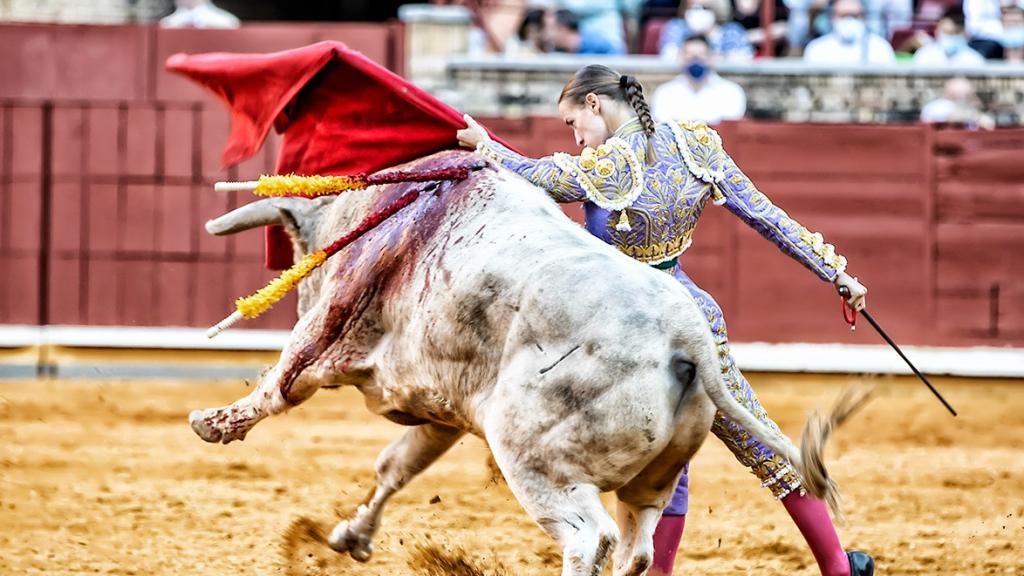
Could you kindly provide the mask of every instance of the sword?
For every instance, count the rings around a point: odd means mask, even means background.
[[[883,338],[897,353],[911,369],[923,382],[953,416],[956,417],[957,413],[953,408],[930,382],[925,375],[920,372],[901,350],[897,344],[893,341],[874,319],[868,311],[865,309],[860,312]],[[850,298],[850,292],[847,287],[843,286],[838,288],[838,293],[846,299]]]

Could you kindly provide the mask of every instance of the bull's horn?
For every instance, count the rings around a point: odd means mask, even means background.
[[[205,227],[206,231],[213,235],[227,235],[262,226],[285,223],[281,210],[295,211],[309,200],[298,198],[268,198],[251,203],[236,209],[228,213],[206,222]]]

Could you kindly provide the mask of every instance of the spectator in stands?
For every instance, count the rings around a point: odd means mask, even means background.
[[[1003,50],[1003,60],[1020,63],[1024,61],[1024,4],[1010,4],[1003,7],[1002,12],[1002,30],[1000,42]]]
[[[832,9],[832,32],[810,42],[805,50],[804,59],[810,63],[833,65],[846,65],[857,64],[883,65],[895,62],[895,54],[890,44],[883,38],[868,31],[864,18],[863,6],[860,0],[835,0]]]
[[[579,29],[582,35],[587,38],[601,38],[612,46],[615,54],[622,54],[628,51],[626,39],[626,29],[635,29],[639,11],[641,0],[557,0],[556,4],[558,8],[569,10],[578,17]]]
[[[657,121],[703,121],[713,125],[724,120],[735,120],[743,117],[746,107],[746,98],[743,88],[733,82],[720,77],[714,70],[710,46],[703,36],[690,36],[681,47],[681,57],[684,73],[655,89],[652,100],[652,114]]]
[[[728,61],[739,61],[751,59],[755,53],[743,27],[738,23],[731,21],[731,10],[728,0],[689,0],[680,6],[680,16],[672,19],[664,26],[660,42],[660,53],[663,58],[674,60],[681,54],[681,49],[685,40],[693,36],[704,36],[717,59]]]
[[[160,26],[168,28],[219,28],[223,29],[238,28],[240,24],[239,19],[232,14],[216,6],[209,0],[175,0],[175,11],[169,15],[160,20]]]
[[[564,9],[546,12],[544,28],[545,41],[554,51],[578,54],[622,54],[623,50],[615,45],[603,36],[591,33],[585,33],[581,30],[578,17],[571,11]]]
[[[785,0],[789,13],[787,24],[786,36],[788,47],[788,55],[792,57],[801,55],[805,46],[811,38],[811,22],[828,7],[828,0]]]
[[[993,118],[981,111],[980,103],[975,93],[974,87],[968,79],[961,77],[955,77],[948,80],[944,86],[944,96],[940,98],[927,103],[923,108],[921,114],[921,121],[928,123],[945,123],[965,126],[972,129],[993,129],[995,125]]]
[[[984,65],[985,59],[981,54],[969,47],[968,42],[964,29],[964,14],[958,6],[948,10],[938,22],[935,32],[935,41],[924,45],[914,53],[913,60],[914,65],[933,66],[973,66]]]
[[[964,0],[963,9],[965,16],[965,28],[970,41],[971,47],[980,53],[986,58],[997,58],[1001,49],[1002,29],[1000,0]]]
[[[546,45],[544,34],[545,10],[538,8],[528,9],[520,23],[516,36],[510,37],[505,47],[505,53],[509,55],[533,55],[551,51],[550,47]]]
[[[886,40],[890,40],[895,30],[906,28],[912,24],[914,7],[913,0],[864,0],[865,20],[868,30]]]

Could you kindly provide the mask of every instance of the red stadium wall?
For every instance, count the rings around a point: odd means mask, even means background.
[[[0,323],[168,326],[208,326],[230,311],[233,298],[258,288],[273,275],[262,268],[262,241],[258,230],[229,238],[211,238],[202,231],[202,222],[248,200],[242,196],[213,194],[214,180],[250,178],[273,169],[277,141],[272,136],[259,156],[232,170],[220,170],[219,159],[229,126],[225,111],[190,84],[161,70],[165,57],[179,51],[273,51],[329,38],[343,40],[381,63],[401,71],[401,29],[391,25],[339,24],[335,25],[257,25],[234,31],[161,30],[147,27],[0,26],[0,139]],[[720,127],[728,150],[765,193],[807,227],[822,231],[851,261],[850,271],[869,284],[871,309],[897,340],[916,344],[1024,345],[1024,285],[1012,274],[1024,260],[1024,166],[1019,160],[1024,131],[968,132],[920,126],[789,125],[744,122]],[[866,325],[852,335],[843,325],[835,293],[723,209],[708,205],[693,246],[683,257],[684,266],[724,307],[734,341],[879,343]],[[574,148],[569,133],[557,118],[481,119],[531,156]],[[287,301],[246,327],[290,328],[295,303]]]

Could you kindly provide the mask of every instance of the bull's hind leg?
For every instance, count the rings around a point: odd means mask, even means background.
[[[208,442],[221,442],[226,444],[234,440],[243,440],[250,429],[257,423],[268,416],[279,413],[308,399],[320,386],[323,380],[315,374],[303,374],[304,370],[316,361],[335,339],[333,328],[339,323],[337,314],[328,314],[330,297],[322,299],[298,321],[278,361],[270,370],[260,377],[258,386],[248,395],[227,406],[193,411],[189,417],[191,427],[200,437]]]
[[[363,562],[368,561],[373,552],[372,539],[378,529],[382,511],[387,500],[450,448],[464,433],[457,429],[431,423],[410,428],[402,437],[391,444],[381,453],[376,462],[376,485],[364,501],[357,509],[353,517],[336,525],[328,540],[330,547],[340,553],[348,552],[355,560]]]
[[[563,548],[563,576],[600,576],[619,540],[619,530],[600,500],[598,487],[590,484],[565,484],[554,481],[545,473],[543,464],[534,457],[515,458],[510,456],[495,443],[492,447],[492,452],[511,490],[528,514]]]
[[[613,555],[613,576],[642,576],[652,564],[654,551],[653,540],[653,535],[661,516],[662,508],[657,506],[639,506],[619,500],[618,505],[618,523],[623,536]]]

